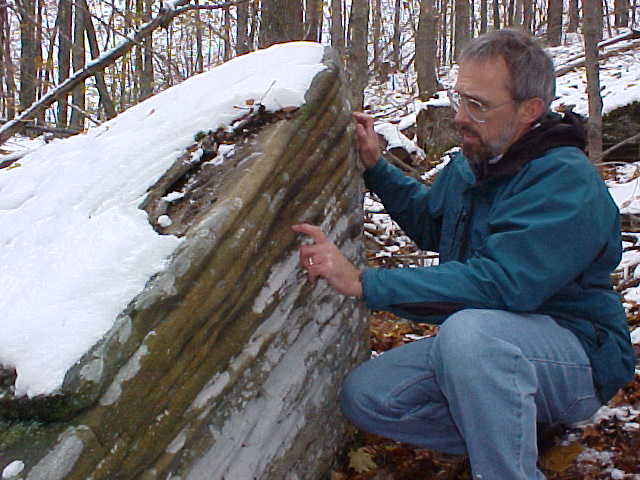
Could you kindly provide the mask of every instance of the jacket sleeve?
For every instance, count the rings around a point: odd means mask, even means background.
[[[430,188],[408,176],[382,158],[373,167],[364,172],[365,185],[380,198],[391,218],[396,221],[405,233],[423,250],[438,251],[442,222],[442,211],[438,202],[434,198],[434,187],[437,191],[437,184]]]
[[[462,308],[491,308],[525,312],[535,311],[549,298],[578,277],[604,250],[617,219],[616,209],[602,181],[578,149],[565,150],[562,159],[543,157],[531,162],[512,179],[506,192],[495,201],[488,218],[489,233],[465,262],[452,261],[428,268],[366,269],[363,274],[364,299],[370,309],[387,310],[408,318],[439,323],[451,313]]]

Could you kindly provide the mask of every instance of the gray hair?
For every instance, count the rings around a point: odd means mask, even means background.
[[[484,61],[500,57],[504,59],[511,76],[511,82],[510,89],[512,97],[516,102],[538,97],[543,100],[547,108],[555,98],[555,70],[552,59],[532,37],[520,31],[505,29],[484,34],[470,41],[460,54],[459,63],[469,60],[477,60]]]

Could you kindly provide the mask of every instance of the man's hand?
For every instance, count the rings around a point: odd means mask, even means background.
[[[371,168],[376,164],[380,157],[381,153],[378,140],[378,136],[373,127],[374,125],[374,119],[369,115],[359,112],[353,112],[353,118],[357,121],[356,130],[360,159],[366,169]]]
[[[304,245],[300,247],[300,265],[307,270],[309,280],[313,285],[319,277],[324,278],[334,289],[345,295],[360,298],[362,297],[362,285],[360,279],[360,272],[339,250],[334,243],[329,240],[319,227],[308,224],[298,224],[291,227],[293,231],[310,236],[314,243],[310,245]]]

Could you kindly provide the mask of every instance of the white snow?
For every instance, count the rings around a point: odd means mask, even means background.
[[[69,368],[111,327],[117,316],[143,288],[150,277],[161,270],[180,242],[176,237],[158,235],[151,226],[146,213],[138,208],[147,190],[194,141],[194,134],[229,124],[244,112],[235,107],[249,100],[260,101],[268,110],[301,105],[312,78],[325,67],[320,63],[325,49],[320,44],[297,42],[276,46],[234,59],[155,96],[85,134],[47,144],[22,158],[16,168],[0,170],[0,311],[4,312],[0,337],[0,365],[17,370],[16,396],[47,394],[59,389]]]
[[[4,480],[13,478],[20,474],[24,469],[25,464],[21,461],[16,460],[12,462],[3,469],[2,475],[2,479]]]

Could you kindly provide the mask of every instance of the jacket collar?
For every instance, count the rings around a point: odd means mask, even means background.
[[[586,145],[586,137],[583,117],[571,112],[567,112],[563,115],[553,112],[548,112],[526,133],[509,148],[498,162],[486,162],[482,165],[472,166],[478,183],[483,183],[494,178],[514,175],[524,166],[533,159],[543,156],[550,149],[565,146],[573,146],[584,150]]]

